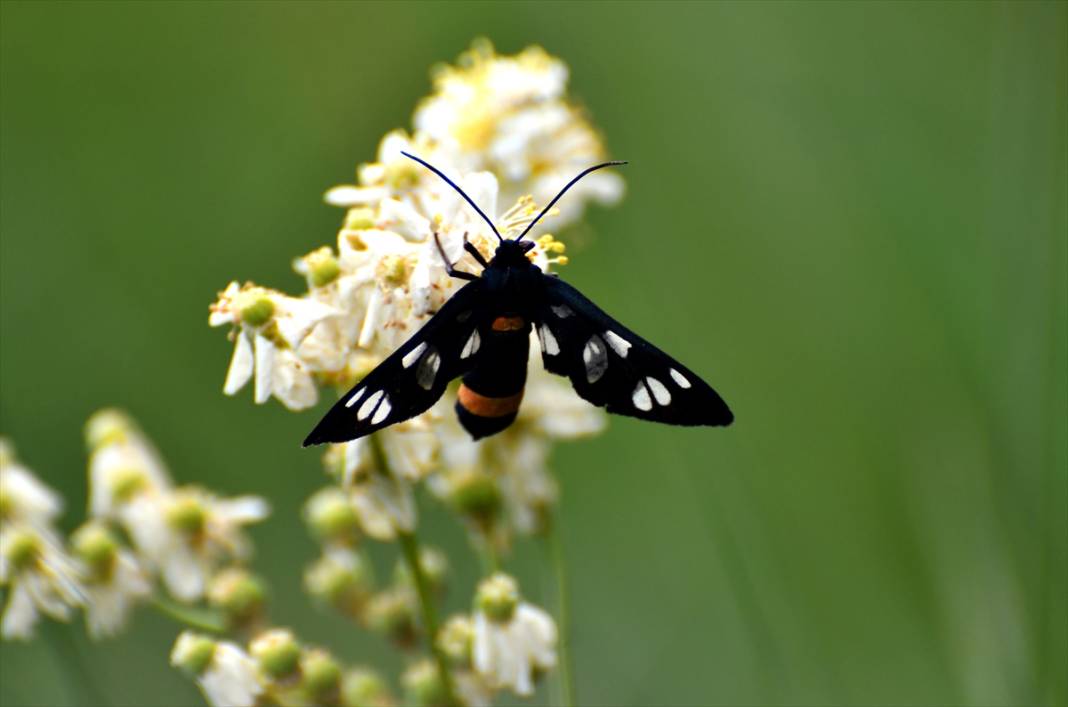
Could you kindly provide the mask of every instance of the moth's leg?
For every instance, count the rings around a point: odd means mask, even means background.
[[[463,237],[464,249],[471,254],[480,265],[484,268],[488,267],[489,263],[485,259],[481,253],[467,238],[467,232],[465,232]]]
[[[447,274],[452,277],[471,281],[479,279],[477,275],[455,269],[446,255],[438,234],[435,230],[433,236],[437,249],[446,267]]]

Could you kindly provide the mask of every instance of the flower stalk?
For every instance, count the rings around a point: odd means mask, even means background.
[[[561,695],[561,704],[565,707],[572,707],[576,704],[570,650],[570,612],[566,564],[560,533],[558,519],[549,522],[545,541],[555,581],[557,623],[559,632],[558,644],[559,680]]]
[[[421,554],[418,539],[414,531],[398,530],[397,537],[404,560],[416,589],[422,615],[426,640],[431,651],[439,674],[446,704],[450,705],[460,705],[446,654],[438,644],[437,637],[439,627],[432,589],[421,561]],[[378,434],[372,434],[369,439],[378,472],[392,477],[394,473],[390,466],[389,460]]]

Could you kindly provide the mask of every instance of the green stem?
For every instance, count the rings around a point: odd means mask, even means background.
[[[487,530],[479,535],[474,542],[483,567],[483,574],[487,577],[491,576],[500,570],[500,566],[499,559],[492,535],[492,530]]]
[[[428,642],[438,668],[445,694],[445,700],[448,705],[459,705],[447,658],[437,641],[438,625],[436,610],[428,581],[419,560],[419,544],[415,532],[399,531],[398,537],[405,561],[414,580],[422,610],[424,626]]]
[[[569,638],[570,627],[566,564],[559,528],[559,518],[551,520],[546,540],[555,577],[559,635],[558,646],[560,683],[564,707],[572,707],[576,704],[571,662]]]
[[[198,630],[219,634],[226,632],[227,628],[222,616],[218,612],[208,609],[185,606],[159,596],[154,596],[151,601],[151,605],[162,614],[177,622]]]
[[[397,535],[404,559],[415,584],[423,616],[424,630],[441,679],[446,705],[460,705],[446,655],[437,642],[437,638],[439,626],[434,601],[428,580],[421,564],[419,543],[414,531],[397,530]],[[394,478],[385,450],[377,434],[373,434],[369,437],[378,472]]]

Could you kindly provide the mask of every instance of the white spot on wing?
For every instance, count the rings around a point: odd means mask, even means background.
[[[378,424],[387,418],[391,410],[391,405],[388,396],[384,396],[373,416],[371,420],[371,424]]]
[[[358,421],[362,421],[371,415],[375,408],[378,402],[383,397],[383,391],[377,391],[363,402],[357,413],[357,417]]]
[[[543,323],[539,328],[538,332],[542,350],[547,355],[554,356],[560,353],[560,349],[558,343],[554,335],[547,325]]]
[[[632,344],[612,331],[605,331],[605,338],[608,343],[616,354],[625,359]]]
[[[691,387],[690,381],[678,371],[675,368],[670,369],[670,374],[672,378],[681,388],[686,389]]]
[[[551,309],[558,318],[563,319],[573,315],[573,311],[565,304],[555,305],[551,306]]]
[[[652,402],[647,388],[644,381],[640,381],[632,394],[632,401],[635,407],[642,411],[648,411],[652,409]]]
[[[608,366],[608,362],[606,348],[603,340],[598,335],[593,335],[587,342],[584,347],[583,354],[583,359],[586,370],[587,381],[592,384],[601,378]]]
[[[464,347],[461,353],[461,358],[464,359],[474,354],[479,350],[480,344],[480,336],[478,330],[473,330]]]
[[[410,368],[419,358],[427,346],[425,342],[421,342],[421,343],[405,355],[402,359],[402,364],[404,368]]]
[[[671,401],[671,395],[665,385],[655,378],[647,377],[645,380],[652,392],[656,402],[661,406],[667,406]]]
[[[416,373],[416,378],[419,385],[426,390],[430,390],[433,386],[436,375],[440,367],[441,359],[438,352],[435,348],[431,347],[420,361]]]
[[[367,390],[366,388],[362,388],[355,392],[346,403],[344,407],[351,408],[363,395]]]

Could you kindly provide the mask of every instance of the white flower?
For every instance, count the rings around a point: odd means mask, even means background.
[[[233,395],[254,377],[254,401],[262,404],[273,395],[291,409],[298,410],[314,405],[318,398],[317,390],[308,367],[294,352],[318,323],[338,314],[334,309],[313,299],[291,297],[253,285],[240,286],[232,281],[211,307],[209,322],[210,326],[234,325],[235,348],[224,386],[224,394]]]
[[[203,596],[208,579],[221,562],[227,559],[245,560],[251,553],[251,546],[243,531],[243,526],[262,520],[269,514],[269,505],[261,498],[252,495],[223,500],[201,489],[186,487],[168,495],[155,497],[143,496],[128,504],[127,527],[141,556],[154,564],[161,573],[168,590],[177,598],[184,601],[193,601]]]
[[[0,529],[16,525],[24,525],[40,529],[49,529],[61,511],[63,505],[61,497],[44,484],[31,472],[16,460],[13,447],[7,439],[0,438]]]
[[[113,409],[104,409],[95,413],[86,424],[86,437],[90,449],[89,470],[89,515],[98,518],[121,518],[124,505],[141,493],[155,494],[168,492],[172,485],[170,476],[156,449],[125,414]]]
[[[226,641],[213,641],[205,636],[186,631],[178,637],[171,654],[171,662],[194,676],[208,703],[217,707],[253,707],[264,689],[255,661],[236,644]]]
[[[100,521],[90,521],[75,532],[71,538],[73,549],[80,562],[86,600],[86,620],[90,636],[95,639],[108,637],[116,634],[125,624],[129,614],[135,605],[152,594],[152,586],[149,578],[134,555],[120,546],[114,534]]]
[[[54,534],[41,532],[27,525],[7,524],[0,533],[0,585],[7,588],[8,598],[0,624],[0,637],[26,639],[31,638],[40,611],[63,622],[69,619],[72,607],[84,605],[84,594],[77,580],[78,569],[64,550],[53,540]]]
[[[95,639],[113,636],[123,628],[133,607],[150,596],[152,592],[152,587],[148,577],[133,554],[123,549],[118,551],[114,560],[114,566],[109,576],[87,584],[85,590],[87,596],[86,619],[90,636]]]
[[[538,47],[530,47],[514,56],[499,56],[484,39],[459,58],[458,66],[441,69],[434,78],[435,92],[420,103],[413,120],[418,135],[427,135],[439,144],[443,160],[464,171],[490,170],[500,179],[503,199],[508,203],[527,193],[544,204],[580,170],[604,160],[604,147],[598,134],[578,107],[566,100],[568,70],[565,64]],[[579,219],[588,200],[612,204],[622,196],[623,184],[618,174],[598,171],[579,183],[560,206],[558,226]]]
[[[520,600],[515,579],[499,573],[481,582],[476,599],[477,609],[474,617],[473,662],[475,671],[493,687],[510,689],[520,696],[532,696],[536,675],[556,666],[557,628],[551,617],[543,610]]]

